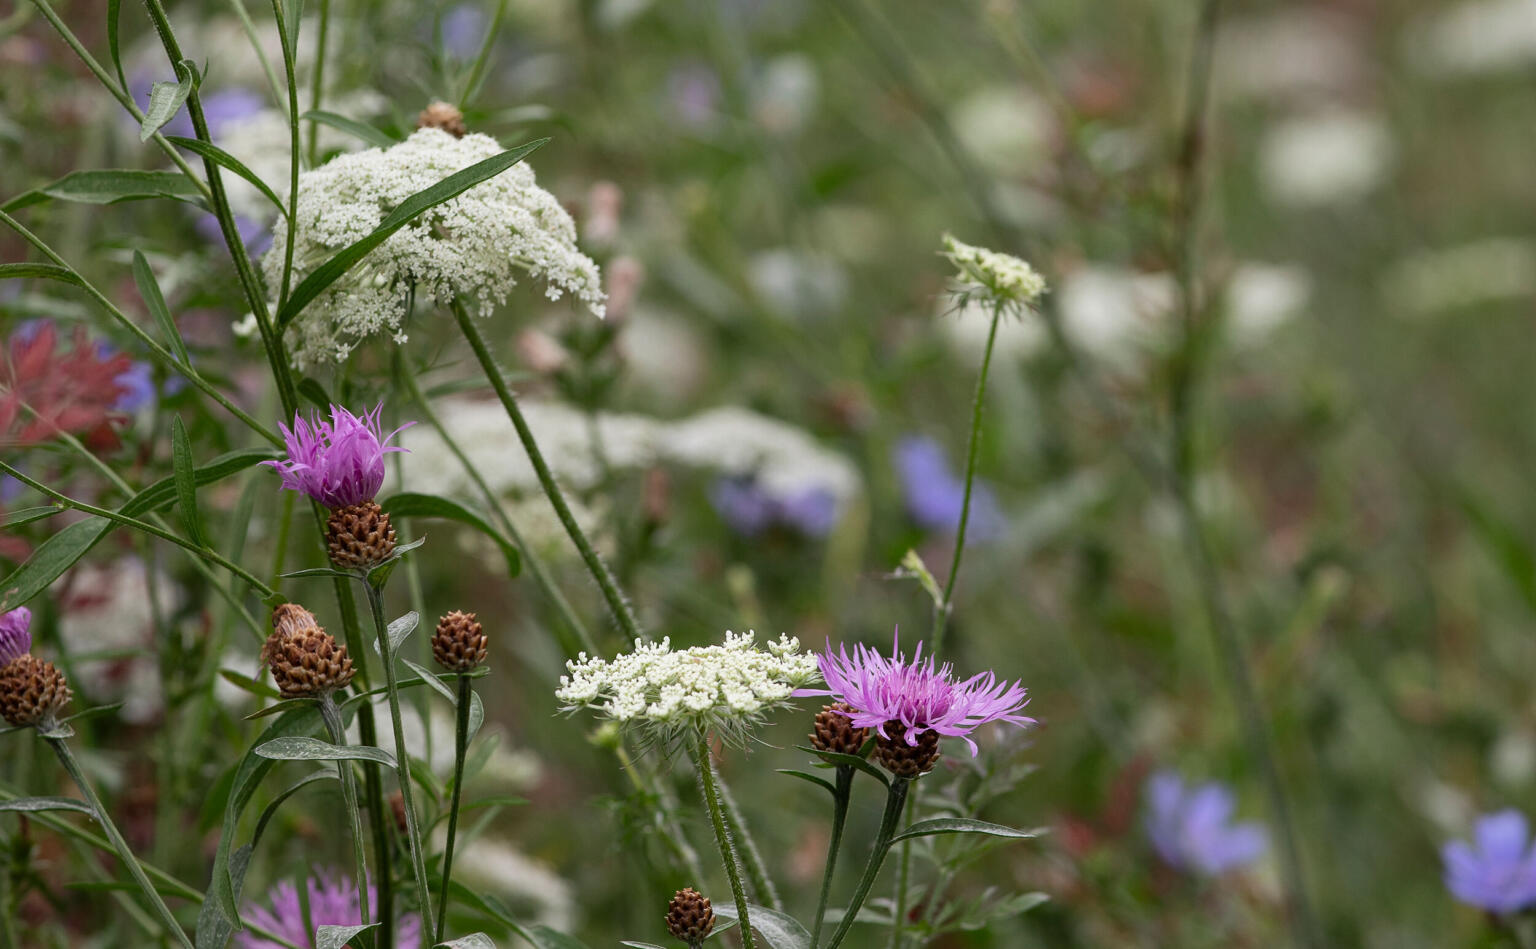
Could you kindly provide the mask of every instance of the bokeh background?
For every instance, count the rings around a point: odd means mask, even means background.
[[[941,233],[1027,257],[1041,272],[1082,365],[1074,368],[1032,318],[1002,328],[985,405],[978,506],[947,649],[962,673],[989,668],[1029,685],[1040,726],[1027,736],[991,734],[982,773],[951,748],[944,781],[982,789],[985,818],[1051,832],[986,853],[949,888],[954,900],[1040,891],[1047,902],[935,940],[937,946],[1274,946],[1288,937],[1276,854],[1218,878],[1189,877],[1159,862],[1142,829],[1142,782],[1158,768],[1230,785],[1241,817],[1273,823],[1166,486],[1142,476],[1127,451],[1167,443],[1177,354],[1178,156],[1198,4],[1158,0],[908,3],[723,0],[511,0],[466,122],[508,145],[551,135],[531,164],[574,214],[611,293],[607,324],[528,287],[486,324],[563,479],[650,629],[692,646],[741,628],[824,641],[916,642],[930,623],[927,594],[894,571],[909,548],[943,575],[987,315],[950,300]],[[1401,949],[1497,942],[1482,916],[1445,893],[1438,848],[1485,810],[1536,807],[1536,636],[1535,427],[1531,426],[1536,8],[1529,0],[1230,2],[1220,3],[1200,160],[1199,288],[1211,342],[1191,404],[1197,503],[1251,668],[1328,944]],[[477,609],[493,639],[488,762],[473,787],[529,803],[485,811],[463,873],[523,912],[607,946],[622,938],[662,941],[658,919],[679,879],[592,719],[555,714],[563,629],[546,599],[473,531],[422,521],[432,541],[398,607]],[[213,642],[221,668],[254,674],[254,650],[186,562],[118,536],[51,590],[37,627],[91,702],[128,701],[121,721],[93,721],[87,755],[155,859],[200,884],[207,854],[185,844],[207,794],[252,736],[250,694],[199,674]],[[159,201],[102,207],[56,202],[27,211],[29,224],[144,319],[126,266],[134,248],[150,257],[200,363],[271,420],[275,405],[229,264],[200,211]],[[373,344],[321,383],[356,406],[386,397],[389,417],[416,418],[398,374],[414,374],[607,650],[623,647],[444,315],[417,313],[406,345]],[[162,159],[25,2],[0,17],[0,199],[84,167],[160,167]],[[496,6],[333,0],[324,107],[397,135],[432,98],[458,99]],[[810,702],[723,764],[793,907],[812,907],[828,820],[814,791],[772,771],[802,765]],[[202,95],[225,103],[214,137],[274,183],[286,181],[287,131],[230,3],[202,2],[172,11],[187,51],[207,68]],[[247,443],[156,369],[108,461],[136,485],[168,472],[170,416],[188,420],[201,458]],[[90,932],[123,910],[101,892],[65,888],[73,855],[41,834],[54,906],[34,893],[18,909],[42,945],[108,945]],[[239,531],[251,565],[314,555],[297,537],[280,545],[275,480],[258,471],[207,496],[208,518]],[[280,817],[286,832],[259,855],[249,889],[347,855],[319,794]],[[4,331],[44,317],[138,355],[76,291],[12,280],[0,287]],[[477,496],[430,426],[416,425],[388,488]],[[98,475],[51,447],[6,447],[6,458],[83,496],[113,496]],[[170,76],[141,11],[123,4],[125,67],[138,94]],[[43,752],[9,737],[0,773],[11,786],[46,781]],[[57,2],[59,14],[104,58],[106,3]],[[8,529],[0,556],[19,563],[56,525]],[[704,822],[684,769],[670,782],[704,850]],[[872,793],[854,802],[854,846],[871,835],[880,803]],[[25,244],[5,232],[0,259],[27,260]],[[365,146],[327,127],[323,152]],[[451,757],[451,724],[437,720],[435,754]],[[270,37],[270,11],[248,4],[258,35]],[[7,507],[39,503],[11,485]],[[215,686],[222,703],[189,704]]]

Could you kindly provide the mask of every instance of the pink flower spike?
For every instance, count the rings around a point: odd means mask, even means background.
[[[956,682],[950,663],[936,668],[933,657],[921,660],[922,644],[918,645],[910,662],[899,650],[899,640],[894,640],[891,658],[858,643],[851,658],[844,645],[834,653],[829,645],[816,659],[828,688],[796,690],[795,696],[831,696],[856,710],[848,716],[854,727],[872,727],[884,738],[891,739],[886,726],[899,723],[906,744],[916,746],[922,733],[931,730],[942,736],[964,738],[974,758],[979,749],[969,735],[978,726],[1001,720],[1024,728],[1036,721],[1019,713],[1028,702],[1027,692],[1021,685],[1000,680],[991,671],[980,673],[962,682]]]
[[[262,462],[280,472],[283,488],[299,491],[333,511],[374,499],[384,479],[384,453],[407,450],[386,444],[400,431],[414,423],[408,423],[381,438],[380,420],[381,404],[359,418],[338,405],[331,405],[329,421],[313,413],[309,419],[296,414],[292,427],[280,426],[287,452],[286,460]]]

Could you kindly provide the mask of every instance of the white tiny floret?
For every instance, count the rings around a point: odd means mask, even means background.
[[[739,737],[764,713],[787,702],[794,690],[820,680],[815,654],[800,654],[798,640],[784,635],[763,649],[756,648],[754,632],[727,633],[724,644],[673,651],[668,639],[649,644],[637,640],[632,652],[607,660],[582,655],[566,664],[570,674],[563,676],[555,694],[568,711],[589,706],[622,724],[645,724],[657,727],[662,734],[686,728],[715,729],[730,737]]]
[[[967,297],[986,296],[999,305],[1032,306],[1046,292],[1046,280],[1025,261],[1017,257],[964,243],[947,234],[943,238],[943,254],[959,269],[960,294]]]
[[[550,300],[569,292],[601,317],[604,298],[598,266],[577,249],[575,224],[553,195],[536,185],[532,167],[523,161],[424,213],[392,235],[305,308],[288,330],[294,363],[299,367],[343,360],[360,341],[379,332],[403,340],[402,322],[414,287],[417,300],[446,304],[457,295],[466,298],[484,316],[506,300],[521,271],[543,280]],[[473,164],[502,153],[502,146],[488,135],[470,134],[458,139],[436,128],[423,128],[395,146],[343,155],[300,176],[294,263],[295,284],[338,251],[369,234],[406,198]],[[268,286],[280,285],[287,223],[281,219],[275,224],[273,248],[262,259]]]

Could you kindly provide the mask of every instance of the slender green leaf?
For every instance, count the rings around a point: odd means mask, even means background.
[[[434,674],[422,666],[410,660],[401,658],[401,663],[414,672],[430,687],[448,700],[451,705],[457,705],[457,695]]]
[[[135,249],[132,262],[132,271],[136,286],[170,347],[180,362],[190,367],[190,358],[185,342],[178,329],[152,270],[143,254]]]
[[[258,189],[262,195],[269,199],[285,219],[289,210],[269,185],[247,166],[232,155],[214,144],[197,139],[175,136],[167,136],[168,141],[224,168],[244,179]]]
[[[369,746],[341,746],[309,737],[281,737],[259,744],[254,751],[260,757],[276,760],[304,760],[309,761],[362,760],[375,761],[393,767],[395,763],[394,757],[381,749]]]
[[[179,414],[172,418],[172,450],[173,472],[179,507],[191,539],[200,546],[208,546],[196,503],[195,467],[192,456],[190,442],[183,422]]]
[[[48,279],[79,286],[83,285],[82,279],[73,271],[66,267],[53,264],[22,262],[0,264],[0,280],[11,279],[28,279],[35,278]]]
[[[197,923],[195,945],[196,949],[225,949],[236,928],[234,923],[223,916],[217,899],[205,899],[200,910]],[[237,901],[243,888],[243,880],[248,869],[253,847],[248,844],[237,849],[230,857],[228,865],[233,893]]]
[[[86,801],[67,797],[52,797],[38,796],[0,801],[0,811],[32,812],[66,810],[75,811],[95,816],[94,811]]]
[[[151,89],[149,105],[141,124],[140,135],[141,142],[146,142],[162,127],[171,120],[182,107],[198,80],[196,65],[189,60],[182,60],[175,65],[178,82],[163,81],[154,83]]]
[[[320,567],[318,568],[308,568],[281,574],[282,579],[288,579],[322,577],[346,579],[357,579],[357,574],[352,572],[328,567]]]
[[[91,707],[61,719],[60,723],[71,723],[88,720],[114,713],[121,709],[125,703],[118,703]]]
[[[250,721],[278,714],[289,709],[306,705],[313,705],[314,700],[309,698],[295,698],[283,700],[262,708],[245,716],[243,720]],[[256,681],[256,685],[267,688],[264,684]],[[280,694],[273,690],[272,695]]]
[[[344,949],[355,936],[379,925],[377,922],[364,925],[321,925],[316,929],[315,949]]]
[[[772,949],[811,949],[811,934],[794,918],[784,913],[754,904],[748,904],[751,926]],[[736,907],[722,901],[713,907],[716,916],[737,921]]]
[[[51,583],[77,562],[106,532],[113,523],[105,519],[93,517],[67,526],[42,543],[24,563],[7,577],[0,592],[0,612],[8,611],[25,603],[48,587]]]
[[[821,778],[803,771],[788,769],[776,769],[778,773],[784,774],[804,780],[820,786],[824,788],[831,793],[836,794],[835,786],[831,783]]]
[[[939,834],[970,833],[1009,838],[1027,839],[1039,836],[1040,830],[1022,830],[1001,825],[968,818],[935,818],[914,823],[905,830],[892,838],[892,842]]]
[[[304,0],[283,0],[284,15],[283,25],[285,30],[284,38],[290,58],[297,60],[298,56],[298,44],[302,21],[304,6]]]
[[[277,689],[258,680],[231,669],[220,669],[219,673],[222,678],[245,691],[257,696],[265,698],[278,698],[280,694]],[[277,706],[262,711],[250,717],[259,717],[270,714]],[[294,704],[313,704],[305,700],[289,700]],[[278,703],[285,707],[291,707],[282,703]]]
[[[472,741],[482,726],[485,718],[483,703],[477,692],[470,691],[470,709],[467,722],[467,736],[466,741]]]
[[[258,845],[266,827],[279,808],[288,798],[309,785],[322,780],[339,780],[339,776],[335,770],[326,769],[311,773],[288,787],[274,798],[263,810],[256,824],[251,844],[253,848]]]
[[[121,201],[167,198],[195,203],[199,197],[198,186],[179,172],[115,169],[76,171],[42,187],[23,192],[0,205],[0,209],[9,213],[53,199],[93,204],[109,204]]]
[[[399,141],[373,126],[331,112],[320,110],[310,110],[301,116],[302,120],[311,121],[338,129],[380,148],[389,148]]]
[[[20,509],[10,512],[0,519],[0,529],[12,529],[39,520],[53,516],[67,509],[61,506],[47,505]]]
[[[276,453],[270,448],[237,450],[218,456],[208,463],[194,470],[194,484],[200,488],[217,482],[263,461],[275,459]],[[141,491],[118,511],[122,514],[135,517],[147,512],[164,510],[176,499],[175,477],[168,477],[158,481]]]
[[[386,629],[390,658],[394,657],[398,651],[400,644],[418,627],[420,618],[416,611],[408,611],[407,613],[390,622]]]
[[[620,943],[622,946],[631,947],[631,949],[665,949],[663,947],[653,943],[625,940]]]
[[[549,141],[546,137],[476,163],[407,198],[386,217],[374,231],[340,251],[308,275],[296,288],[277,316],[279,328],[284,328],[316,297],[342,276],[367,254],[390,236],[424,212],[455,197],[474,186],[504,171]]]
[[[811,747],[796,745],[797,750],[805,751],[819,758],[828,765],[847,765],[874,777],[884,785],[889,786],[889,780],[883,772],[862,757],[834,752],[821,751]]]
[[[120,87],[131,96],[132,92],[129,86],[121,63],[119,20],[120,14],[121,0],[108,0],[107,9],[106,29],[110,61],[114,68]]]
[[[484,933],[478,932],[449,941],[436,944],[435,949],[496,949],[495,943]]]
[[[393,495],[382,503],[381,507],[393,517],[433,517],[451,520],[473,527],[494,541],[501,550],[507,562],[509,577],[516,577],[521,571],[521,556],[515,545],[495,528],[484,516],[468,505],[446,498],[422,493],[404,492]]]

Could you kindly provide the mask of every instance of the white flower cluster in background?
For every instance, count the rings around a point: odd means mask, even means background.
[[[385,240],[342,278],[309,304],[288,330],[293,359],[298,368],[344,359],[362,339],[384,332],[403,342],[402,322],[414,288],[416,299],[443,304],[462,294],[486,316],[507,298],[521,271],[546,282],[546,294],[553,300],[568,292],[602,316],[604,299],[597,265],[577,249],[575,223],[553,195],[537,186],[531,166],[524,161],[426,212]],[[424,127],[396,146],[344,155],[300,177],[294,271],[298,281],[343,248],[366,236],[408,197],[473,164],[502,153],[502,146],[488,135],[470,134],[458,139],[438,129]],[[278,286],[282,272],[285,222],[279,221],[263,265],[269,286]]]
[[[716,472],[729,476],[753,476],[756,485],[771,497],[785,501],[818,491],[830,497],[839,515],[863,490],[856,466],[845,456],[822,446],[812,435],[789,424],[737,406],[718,407],[674,422],[636,414],[599,414],[593,421],[571,406],[525,399],[520,406],[558,481],[579,492],[596,485],[605,470],[624,471],[665,463]],[[538,481],[499,404],[455,398],[442,400],[438,410],[449,433],[497,494],[531,495],[530,511],[549,507],[537,494]],[[400,456],[405,483],[430,484],[449,494],[475,498],[475,486],[431,426],[417,425],[401,433],[400,443],[411,451]],[[601,458],[594,449],[593,425],[603,450]]]
[[[1215,44],[1217,73],[1211,88],[1218,94],[1231,99],[1256,98],[1260,99],[1305,101],[1342,94],[1364,78],[1362,64],[1370,61],[1361,48],[1360,38],[1350,18],[1319,5],[1284,6],[1273,11],[1232,18],[1222,26]]]
[[[1447,76],[1488,74],[1521,69],[1536,61],[1536,0],[1471,0],[1433,10],[1420,16],[1410,26],[1406,33],[1407,59],[1428,73]]]
[[[1259,178],[1267,196],[1278,205],[1299,208],[1327,207],[1365,197],[1385,183],[1391,172],[1395,157],[1395,143],[1387,126],[1378,115],[1330,106],[1281,121],[1267,131],[1259,149]]]
[[[672,650],[669,638],[650,645],[637,639],[633,651],[606,661],[583,654],[567,663],[568,670],[555,694],[568,711],[589,707],[622,724],[645,723],[667,729],[717,729],[726,737],[739,737],[766,712],[787,703],[793,691],[820,680],[815,654],[801,653],[798,639],[784,635],[760,649],[755,645],[753,632],[738,634],[728,631],[723,645]]]
[[[962,298],[985,297],[993,305],[1024,307],[1033,305],[1046,291],[1046,281],[1031,265],[1018,257],[967,244],[946,233],[943,237],[943,254],[958,268],[959,294]]]
[[[1393,264],[1382,277],[1381,291],[1390,312],[1411,317],[1425,317],[1461,308],[1502,301],[1524,301],[1536,294],[1536,242],[1515,237],[1491,237],[1452,247],[1415,253]]]

